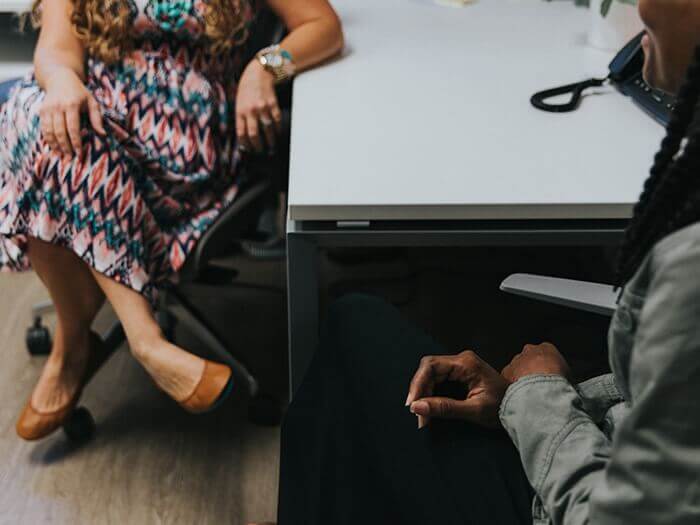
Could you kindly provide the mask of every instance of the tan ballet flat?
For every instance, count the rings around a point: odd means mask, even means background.
[[[205,360],[205,367],[199,382],[190,396],[183,401],[178,402],[180,406],[190,413],[199,414],[209,412],[215,409],[222,404],[229,395],[233,389],[233,376],[231,368],[225,365]]]
[[[112,354],[106,350],[100,337],[91,332],[90,337],[90,352],[84,376],[79,387],[73,396],[65,406],[50,412],[43,412],[34,408],[31,402],[31,395],[16,424],[16,433],[23,439],[29,441],[39,440],[53,433],[63,425],[76,407],[82,394],[84,388]]]

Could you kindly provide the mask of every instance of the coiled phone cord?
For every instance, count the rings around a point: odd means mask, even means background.
[[[594,78],[584,81],[538,92],[531,97],[530,102],[536,108],[544,111],[560,113],[575,111],[579,105],[585,90],[594,87],[601,87],[607,83],[610,77],[603,78],[605,79]],[[571,98],[568,102],[556,104],[545,102],[549,99],[558,96],[564,95],[571,92]]]

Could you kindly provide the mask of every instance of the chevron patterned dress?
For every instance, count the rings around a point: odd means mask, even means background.
[[[234,105],[238,78],[244,66],[245,45],[223,58],[210,55],[204,33],[204,0],[124,0],[130,3],[136,46],[119,63],[107,65],[92,57],[86,61],[87,85],[102,107],[107,136],[99,136],[84,120],[82,149],[73,157],[63,157],[46,146],[40,131],[39,112],[44,94],[31,75],[19,84],[0,110],[0,269],[19,271],[30,269],[25,246],[29,236],[67,248],[96,270],[155,301],[158,288],[171,282],[202,234],[237,196],[240,169],[235,130]],[[252,4],[246,6],[246,22],[253,24],[256,9]]]

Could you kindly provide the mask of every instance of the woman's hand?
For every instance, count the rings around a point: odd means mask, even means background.
[[[515,356],[509,365],[503,369],[502,375],[511,383],[530,375],[560,375],[564,377],[568,377],[570,373],[569,366],[564,358],[553,344],[547,343],[543,343],[538,345],[526,345],[521,353]]]
[[[54,150],[66,155],[71,155],[81,150],[81,112],[87,111],[91,125],[96,132],[103,135],[106,133],[103,125],[102,114],[98,103],[75,72],[67,67],[55,68],[47,82],[45,88],[46,94],[40,110],[40,121],[41,129],[45,142]]]
[[[411,412],[417,415],[419,428],[425,426],[431,417],[443,418],[462,419],[485,426],[494,428],[500,425],[498,414],[501,403],[509,384],[499,373],[470,350],[455,356],[432,356],[423,358],[410,386],[406,403],[410,408]],[[456,399],[445,397],[432,397],[435,387],[447,381],[460,382],[469,388],[465,399]]]
[[[263,139],[268,151],[273,152],[276,142],[277,134],[281,131],[282,115],[275,90],[275,83],[274,76],[261,65],[255,58],[246,68],[239,82],[236,105],[236,130],[240,148],[244,151],[251,149],[259,153],[264,150]]]

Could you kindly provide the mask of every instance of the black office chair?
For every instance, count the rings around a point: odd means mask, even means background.
[[[291,85],[281,86],[278,94],[283,114],[284,129],[274,155],[249,155],[244,159],[241,188],[235,201],[205,233],[179,273],[177,285],[164,289],[160,295],[157,311],[158,319],[166,335],[173,338],[175,325],[181,324],[223,362],[231,366],[240,385],[244,383],[250,396],[249,419],[255,423],[265,425],[279,425],[282,413],[282,400],[268,394],[262,389],[256,376],[243,360],[232,355],[219,332],[192,303],[185,294],[185,290],[200,285],[210,285],[214,273],[219,284],[223,282],[235,287],[236,270],[216,264],[218,258],[229,256],[245,243],[258,238],[257,226],[262,212],[278,203],[278,193],[286,191],[289,160],[289,140],[291,96]],[[267,10],[259,14],[247,44],[248,59],[252,59],[259,49],[280,41],[285,33],[285,28],[271,11]],[[32,307],[33,325],[28,329],[26,340],[28,351],[34,355],[49,354],[51,347],[51,335],[42,322],[42,316],[53,309],[49,301]],[[63,428],[70,439],[83,440],[94,432],[94,423],[86,409],[77,409],[73,419]],[[125,342],[125,334],[120,324],[116,323],[103,337],[106,348],[113,352]],[[17,79],[0,83],[0,106],[6,98]]]

